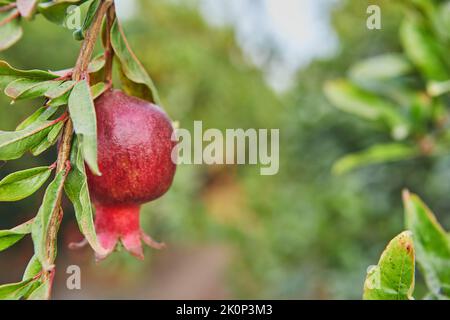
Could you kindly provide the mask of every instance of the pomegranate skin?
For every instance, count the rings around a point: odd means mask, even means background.
[[[128,96],[119,90],[110,90],[95,101],[97,121],[98,143],[98,164],[102,176],[96,176],[88,170],[88,181],[90,192],[95,202],[106,204],[124,204],[128,203],[141,204],[155,199],[163,195],[171,186],[176,168],[170,157],[175,144],[171,139],[173,128],[170,120],[160,108],[146,101],[134,97]]]
[[[176,143],[171,138],[173,131],[172,123],[164,111],[157,106],[141,99],[129,96],[119,90],[109,90],[95,101],[97,124],[98,146],[98,164],[102,176],[96,176],[87,167],[88,186],[96,211],[95,224],[98,237],[101,244],[109,253],[113,251],[119,239],[126,249],[139,258],[143,258],[141,240],[155,248],[161,248],[161,244],[155,242],[141,231],[139,223],[139,209],[141,204],[159,198],[170,188],[177,167],[171,158],[172,151]]]

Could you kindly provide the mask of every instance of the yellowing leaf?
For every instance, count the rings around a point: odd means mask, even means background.
[[[431,211],[421,200],[417,195],[411,194],[407,191],[404,191],[403,196],[405,211],[406,227],[413,231],[418,263],[422,270],[429,289],[433,295],[439,298],[450,299],[450,242],[449,237],[437,220]]]
[[[413,241],[411,232],[405,231],[397,236],[391,241],[383,252],[377,266],[369,267],[367,277],[364,286],[364,291],[363,298],[366,300],[402,300],[413,299],[412,296],[414,288],[415,258]]]

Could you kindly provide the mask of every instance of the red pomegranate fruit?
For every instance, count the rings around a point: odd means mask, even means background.
[[[176,168],[171,156],[175,143],[171,138],[173,131],[172,123],[164,111],[157,106],[141,99],[127,95],[119,90],[109,90],[95,101],[98,138],[98,164],[102,176],[96,176],[87,167],[88,186],[96,210],[95,227],[100,242],[107,252],[105,256],[97,256],[98,260],[104,258],[115,249],[119,240],[128,251],[139,258],[143,258],[142,241],[151,247],[161,249],[165,244],[156,242],[141,230],[139,221],[140,205],[160,197],[168,190],[172,183]]]

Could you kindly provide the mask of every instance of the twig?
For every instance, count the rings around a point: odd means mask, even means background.
[[[87,77],[87,72],[90,60],[102,25],[103,19],[108,9],[114,1],[112,0],[104,0],[101,4],[95,15],[94,20],[90,28],[87,30],[85,39],[82,44],[78,58],[72,74],[72,79],[75,81],[79,81]],[[70,169],[70,161],[69,163],[73,134],[73,124],[70,118],[65,123],[58,153],[56,173],[58,173],[65,170],[67,174]],[[57,204],[51,218],[48,239],[52,240],[56,239],[56,233],[58,230],[62,216],[61,204],[63,188],[60,189],[57,195]],[[55,241],[48,241],[49,248],[48,252],[54,252]]]
[[[0,27],[5,25],[15,19],[19,17],[20,15],[19,11],[16,9],[15,9],[6,17],[2,20],[0,22]]]
[[[105,74],[104,79],[108,86],[112,85],[113,61],[114,57],[114,53],[111,42],[111,29],[113,25],[116,18],[116,14],[114,2],[108,10],[106,18],[105,42],[104,47],[105,45]]]
[[[10,3],[12,4],[5,5],[1,7],[0,8],[0,12],[5,12],[10,10],[16,8],[16,3]]]

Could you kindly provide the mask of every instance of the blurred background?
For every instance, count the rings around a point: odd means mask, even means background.
[[[332,174],[331,169],[334,162],[344,155],[390,139],[389,135],[368,122],[342,112],[331,105],[324,96],[323,87],[326,81],[344,76],[351,65],[358,60],[383,53],[401,51],[398,32],[403,10],[394,1],[330,0],[117,0],[118,12],[132,46],[157,85],[166,110],[184,128],[192,128],[194,120],[202,120],[205,128],[280,128],[280,170],[276,176],[260,176],[258,166],[222,166],[182,165],[178,167],[173,187],[164,197],[144,206],[141,216],[143,228],[156,239],[165,241],[170,247],[160,253],[147,248],[145,262],[137,261],[125,252],[119,252],[97,265],[90,248],[70,252],[68,243],[81,240],[70,203],[65,201],[65,216],[60,232],[54,298],[193,299],[241,298],[302,299],[360,299],[367,266],[376,263],[385,244],[403,229],[401,190],[406,187],[419,194],[435,212],[444,226],[450,226],[450,170],[450,156],[443,156],[369,166],[341,175]],[[72,38],[71,31],[55,26],[39,16],[31,23],[26,23],[24,39],[0,55],[17,68],[62,69],[74,66],[80,44]],[[0,255],[0,284],[19,280],[32,253],[31,239],[27,237],[18,244]],[[44,188],[21,202],[0,204],[0,229],[10,228],[35,216],[43,195]],[[12,105],[1,95],[0,126],[1,130],[11,130],[42,103],[18,102]],[[52,163],[56,157],[54,149],[37,158],[29,156],[5,164],[0,170],[2,176],[24,168]],[[82,290],[66,290],[66,267],[73,264],[81,266]],[[368,30],[366,26],[368,4],[378,4],[382,9],[382,30]],[[419,293],[423,285],[419,277],[417,284]]]

